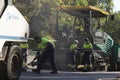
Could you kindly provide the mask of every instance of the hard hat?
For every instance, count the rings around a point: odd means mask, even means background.
[[[78,40],[75,40],[74,43],[79,43]]]

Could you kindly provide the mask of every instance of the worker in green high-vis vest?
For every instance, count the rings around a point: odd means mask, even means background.
[[[28,44],[26,43],[22,43],[18,46],[22,49],[21,50],[23,57],[23,62],[27,63],[27,54]]]
[[[27,57],[28,53],[27,55],[28,49],[28,43],[21,43],[19,46],[21,50],[22,54],[23,64],[23,68],[22,69],[23,71],[27,71],[26,66],[25,68],[27,61]]]
[[[87,37],[86,39],[85,37],[84,41],[85,41],[83,45],[84,55],[83,54],[82,64],[85,66],[83,67],[87,69],[88,68],[90,68],[91,62],[91,57],[90,57],[92,54],[93,45],[92,44]]]
[[[71,63],[69,65],[74,68],[76,67],[76,53],[78,46],[79,43],[78,40],[74,40],[74,41],[70,46],[70,54],[69,52],[70,57],[69,55],[70,61]]]
[[[48,39],[49,38],[44,37],[40,38],[42,37],[35,37],[35,39],[33,39],[37,42],[38,46],[38,50],[37,54],[39,54],[41,52],[40,56],[38,56],[35,58],[33,59],[37,59],[37,63],[39,63],[37,65],[37,69],[32,70],[33,72],[40,73],[40,69],[41,71],[42,66],[46,59],[50,59],[49,60],[52,70],[50,73],[53,74],[57,74],[57,71],[54,60],[54,52],[55,54],[54,48],[52,44]]]

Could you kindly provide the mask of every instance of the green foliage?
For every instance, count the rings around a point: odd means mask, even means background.
[[[111,5],[112,0],[24,0],[26,1],[22,0],[14,0],[14,3],[15,5],[21,12],[26,18],[30,23],[31,25],[31,21],[34,19],[35,21],[35,18],[36,16],[37,21],[34,22],[36,22],[37,23],[32,23],[32,26],[30,27],[35,27],[35,30],[37,26],[37,28],[39,32],[38,32],[39,34],[43,33],[52,28],[53,29],[55,28],[56,12],[57,7],[61,5],[73,5],[71,6],[75,5],[73,6],[78,5],[89,5],[98,6],[103,8],[109,11],[112,9]],[[65,22],[62,18],[61,21],[63,23],[65,23]],[[36,31],[31,31],[31,33],[35,32]],[[45,30],[44,32],[40,30]],[[34,28],[31,29],[34,30]],[[64,16],[66,16],[65,14]],[[39,20],[38,18],[39,16]],[[64,24],[60,24],[62,25]]]
[[[96,6],[108,11],[108,12],[112,13],[113,5],[113,4],[112,0],[13,0],[13,1],[15,5],[25,17],[28,21],[30,25],[30,36],[32,37],[37,35],[40,36],[45,36],[49,34],[53,37],[55,37],[57,35],[56,32],[56,16],[57,8],[60,6],[65,6],[69,5],[73,6],[80,5],[86,6],[89,5]],[[63,32],[65,28],[64,27],[69,30],[70,28],[72,29],[74,28],[71,28],[72,23],[74,19],[74,18],[66,14],[60,14],[59,19],[60,19],[59,22],[60,23],[59,26],[60,26],[59,28],[61,32]],[[84,31],[84,29],[82,25],[78,26],[77,25],[76,29],[80,29],[80,30]],[[110,24],[116,25],[115,23],[117,22],[111,22]],[[109,33],[110,29],[109,31],[110,27],[108,30]],[[114,32],[113,30],[112,32]]]
[[[108,26],[107,26],[106,30],[112,37],[115,41],[117,43],[119,43],[120,41],[120,35],[119,37],[120,31],[120,13],[118,12],[114,14],[115,18],[113,21],[109,20],[108,22]]]

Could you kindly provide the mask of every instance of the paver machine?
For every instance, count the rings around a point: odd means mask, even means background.
[[[80,39],[79,42],[80,43],[83,45],[83,41],[82,41],[84,38],[85,37],[89,37],[94,47],[93,52],[94,57],[94,61],[92,62],[91,63],[93,69],[91,70],[119,70],[119,60],[120,58],[119,53],[120,55],[119,51],[119,47],[120,47],[117,43],[116,45],[115,43],[111,36],[105,32],[106,27],[110,27],[106,24],[110,21],[108,20],[112,21],[114,19],[114,15],[111,15],[106,11],[102,9],[92,6],[62,6],[60,7],[59,7],[57,15],[57,27],[59,27],[59,13],[65,13],[75,18],[71,18],[75,20],[73,20],[73,29],[76,25],[80,27],[77,29],[81,29],[82,26],[82,30],[83,31],[79,31],[80,33],[81,34],[76,34],[75,36],[73,32],[74,38],[77,35],[77,37],[81,37],[82,38],[78,38]],[[81,62],[82,58],[82,53],[80,53],[79,62],[77,66],[79,66],[76,68],[82,68]],[[79,47],[82,48],[82,46]],[[82,37],[80,36],[84,36]],[[82,22],[82,25],[81,24]],[[85,34],[82,34],[83,33]],[[86,35],[87,33],[87,36]]]

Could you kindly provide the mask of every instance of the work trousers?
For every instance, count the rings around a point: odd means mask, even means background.
[[[82,61],[82,65],[87,65],[85,64],[90,65],[91,61],[90,59],[91,51],[85,51],[83,57]]]
[[[70,51],[69,56],[69,58],[70,64],[75,65],[76,65],[76,56],[75,58],[76,54],[75,56],[75,51]]]
[[[53,71],[57,71],[54,60],[54,53],[55,53],[53,45],[50,43],[48,43],[46,48],[45,49],[37,59],[37,64],[38,62],[37,69],[40,70],[41,70],[41,68],[44,62],[48,59],[49,59],[50,64]]]
[[[26,48],[22,48],[21,50],[22,52],[23,62],[25,62],[26,64],[27,60],[27,49]]]

